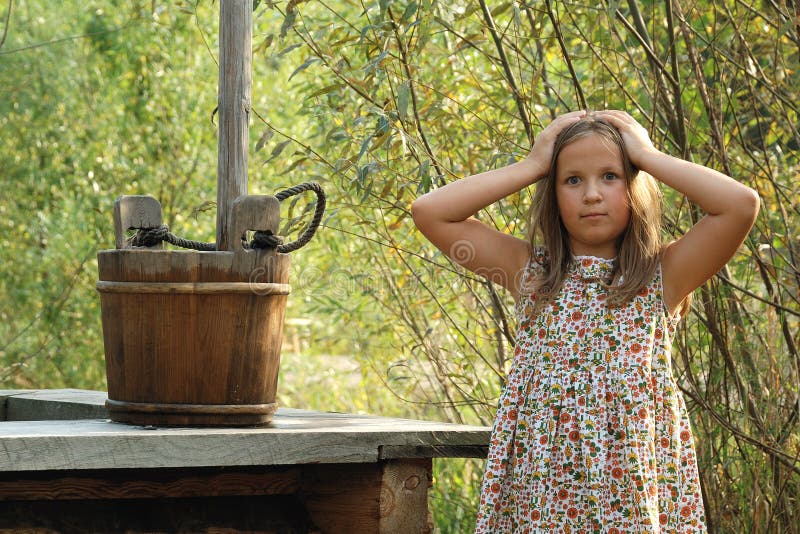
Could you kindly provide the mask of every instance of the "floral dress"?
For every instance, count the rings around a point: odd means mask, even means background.
[[[692,435],[683,398],[673,378],[670,341],[679,318],[669,316],[663,301],[660,266],[653,279],[630,303],[612,309],[605,305],[606,291],[601,281],[609,277],[614,261],[588,256],[577,256],[558,296],[533,318],[534,295],[521,297],[517,307],[519,323],[513,365],[499,402],[481,493],[476,533],[705,533],[705,518]],[[542,254],[538,250],[527,271],[528,277],[541,269]]]

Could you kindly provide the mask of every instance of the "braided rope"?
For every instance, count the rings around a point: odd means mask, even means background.
[[[314,216],[308,226],[297,240],[287,244],[282,244],[277,247],[277,251],[281,253],[287,253],[298,249],[305,245],[309,242],[316,232],[322,219],[326,205],[326,197],[323,189],[318,183],[312,182],[306,182],[284,190],[275,195],[280,202],[289,197],[296,195],[304,191],[313,191],[317,194],[317,199]]]
[[[163,241],[165,241],[177,247],[205,251],[213,251],[217,249],[215,243],[207,243],[184,239],[170,232],[168,226],[164,224],[158,227],[150,228],[140,228],[129,240],[130,245],[136,247],[151,247]]]
[[[298,239],[287,244],[283,244],[283,239],[269,231],[255,230],[252,242],[242,244],[247,249],[268,249],[275,248],[278,253],[287,253],[298,249],[307,244],[315,234],[322,219],[326,205],[326,197],[323,189],[317,182],[306,182],[279,192],[275,196],[280,201],[306,191],[314,191],[317,196],[314,217]],[[138,230],[128,241],[131,247],[151,247],[165,241],[177,247],[205,251],[216,251],[216,244],[184,239],[170,232],[168,226],[164,224],[158,227],[148,228],[134,228]]]

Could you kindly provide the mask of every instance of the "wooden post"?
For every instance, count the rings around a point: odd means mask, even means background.
[[[240,237],[231,235],[231,209],[233,201],[239,196],[247,194],[248,184],[247,179],[249,128],[249,120],[251,107],[252,17],[252,0],[220,0],[220,43],[218,99],[219,124],[218,145],[218,182],[216,244],[219,251],[232,250],[232,242]]]

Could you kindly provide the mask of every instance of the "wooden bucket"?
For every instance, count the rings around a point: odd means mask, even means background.
[[[160,250],[160,244],[151,248],[129,248],[123,235],[127,228],[151,228],[161,226],[160,204],[150,197],[121,197],[115,206],[116,249],[98,252],[99,279],[96,289],[100,292],[108,386],[107,406],[113,421],[142,425],[255,426],[269,424],[274,413],[285,307],[288,293],[289,255],[266,249],[245,250],[239,242],[232,251],[213,252]],[[279,200],[270,196],[246,196],[233,203],[232,224],[237,236],[249,230],[268,230],[278,234]]]

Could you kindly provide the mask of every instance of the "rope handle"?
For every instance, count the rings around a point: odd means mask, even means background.
[[[289,243],[277,245],[276,251],[280,253],[286,253],[294,251],[306,245],[313,237],[318,229],[325,211],[326,203],[326,196],[321,186],[315,182],[305,182],[298,185],[279,192],[274,196],[280,201],[306,191],[311,191],[315,192],[317,199],[313,218],[298,239]]]
[[[119,198],[115,204],[115,227],[117,231],[117,248],[142,247],[160,247],[162,240],[182,248],[206,251],[216,251],[216,244],[184,239],[170,232],[168,226],[161,223],[160,205],[153,197],[139,196],[124,196]],[[258,249],[273,248],[280,253],[292,252],[306,245],[316,233],[323,217],[326,204],[326,196],[321,186],[315,182],[305,182],[277,193],[274,198],[279,202],[305,191],[314,191],[317,196],[314,216],[297,240],[284,244],[281,238],[269,230],[256,230],[251,243],[242,243],[242,249]],[[121,236],[123,228],[138,229],[137,233],[126,240]],[[240,199],[261,202],[272,197],[249,196]],[[277,230],[277,212],[275,212],[274,226]],[[261,203],[262,207],[269,205]]]

